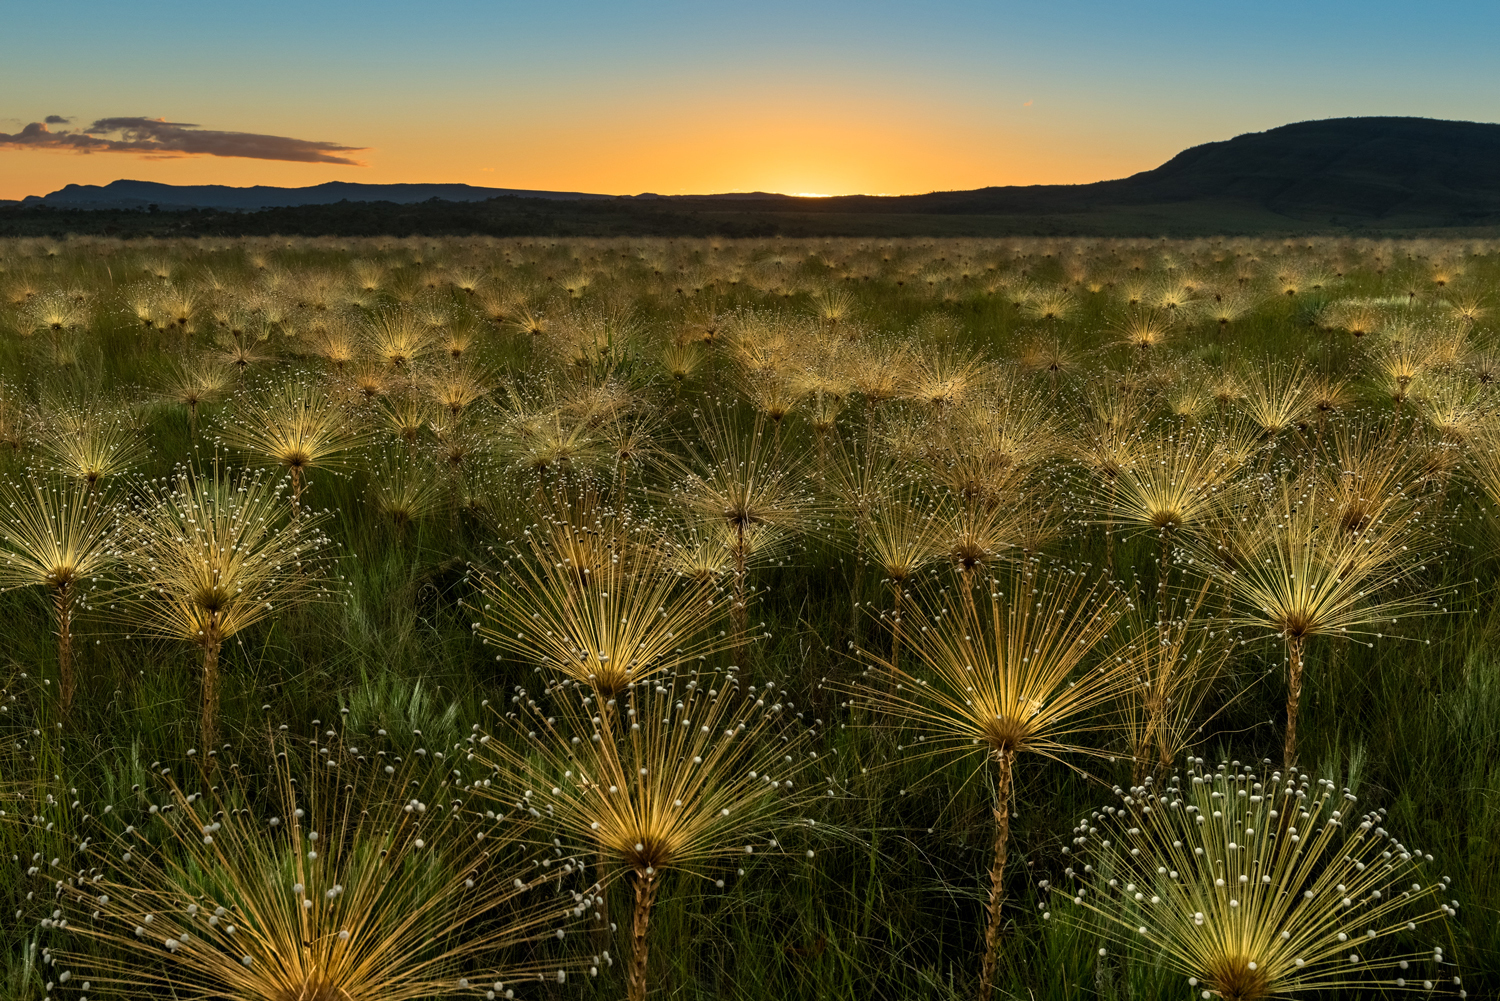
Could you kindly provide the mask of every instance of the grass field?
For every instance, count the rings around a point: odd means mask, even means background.
[[[862,199],[714,196],[667,199],[605,199],[584,201],[499,197],[482,202],[350,202],[246,211],[26,208],[0,206],[0,238],[65,239],[87,235],[135,240],[200,238],[214,240],[304,235],[359,239],[386,236],[552,240],[559,238],[630,239],[772,239],[855,238],[869,241],[944,238],[1203,238],[1225,234],[1272,239],[1313,235],[1323,238],[1493,240],[1500,230],[1484,212],[1396,212],[1380,215],[1338,204],[1301,206],[1288,214],[1247,199],[1188,196],[1119,201],[1063,191],[1061,197],[1030,199],[1024,192],[1009,202],[1003,196],[992,203],[962,204],[963,193],[954,193],[955,204],[919,203],[944,196],[907,196],[917,204],[862,203]]]
[[[344,997],[1075,998],[1491,996],[1500,991],[1500,666],[1495,609],[1500,497],[1496,244],[1481,241],[1201,240],[109,239],[0,241],[0,705],[5,992],[17,998],[141,995],[323,1001]]]

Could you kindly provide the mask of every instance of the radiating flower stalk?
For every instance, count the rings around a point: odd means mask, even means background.
[[[51,430],[40,438],[38,448],[51,460],[58,472],[83,482],[92,496],[101,483],[128,471],[141,462],[149,452],[149,443],[118,414],[110,414],[97,407],[86,407],[78,411],[59,409],[48,422]]]
[[[302,517],[301,498],[307,474],[315,468],[326,468],[338,462],[341,455],[362,443],[368,434],[352,422],[349,414],[321,387],[288,382],[277,384],[246,400],[235,421],[225,426],[222,433],[226,442],[258,459],[266,459],[287,470],[291,481],[291,508],[294,521]]]
[[[527,847],[535,821],[525,810],[496,814],[466,806],[443,777],[443,751],[404,755],[379,738],[353,747],[331,728],[307,741],[273,733],[267,773],[230,767],[205,789],[190,791],[157,763],[145,788],[103,810],[104,834],[85,843],[77,870],[52,862],[65,912],[42,923],[66,928],[77,945],[55,956],[64,996],[147,989],[185,998],[327,1001],[355,997],[384,1001],[412,1001],[437,995],[509,998],[524,981],[562,981],[572,960],[553,958],[540,943],[559,941],[590,905],[589,889],[571,889],[581,873],[576,861],[552,850]]]
[[[1104,753],[1086,743],[1088,736],[1107,728],[1098,713],[1127,691],[1133,679],[1132,665],[1106,657],[1093,664],[1095,651],[1106,639],[1123,611],[1124,599],[1107,585],[1087,585],[1084,575],[1064,568],[1044,569],[1029,561],[1009,574],[985,577],[987,600],[950,602],[951,589],[922,594],[923,612],[910,615],[909,644],[917,666],[903,669],[872,653],[875,672],[888,673],[888,690],[877,696],[856,690],[850,704],[883,708],[919,732],[922,755],[982,756],[996,767],[995,829],[978,997],[987,1001],[992,991],[999,947],[1016,758],[1026,752],[1056,759],[1066,754]]]
[[[414,458],[403,458],[384,454],[376,468],[372,489],[374,505],[381,515],[388,519],[398,543],[404,543],[413,526],[433,515],[440,507],[442,500],[441,480],[431,465]]]
[[[534,501],[541,507],[561,495],[572,480],[584,478],[607,461],[607,451],[592,414],[577,415],[570,412],[554,394],[535,398],[522,394],[512,386],[509,404],[494,437],[494,447],[499,456],[534,478]]]
[[[1042,917],[1090,925],[1090,917],[1130,956],[1181,975],[1202,998],[1246,1001],[1303,996],[1316,991],[1412,991],[1432,995],[1441,985],[1460,998],[1467,995],[1444,947],[1443,926],[1458,914],[1448,878],[1429,875],[1432,856],[1406,846],[1387,830],[1384,810],[1357,815],[1352,793],[1292,769],[1259,775],[1248,766],[1223,764],[1211,771],[1197,758],[1185,774],[1119,791],[1118,803],[1093,813],[1075,829],[1063,885],[1041,884],[1051,895]]]
[[[587,494],[577,503],[561,508],[547,523],[526,531],[529,552],[515,551],[497,573],[480,572],[475,579],[484,601],[482,620],[472,623],[487,644],[594,689],[600,702],[601,725],[608,731],[615,729],[615,700],[631,685],[684,666],[696,665],[733,644],[733,639],[708,628],[720,615],[714,599],[721,593],[716,574],[695,574],[682,564],[683,547],[660,537],[653,527],[599,506],[597,496]],[[605,873],[600,872],[601,900],[604,896]]]
[[[805,457],[787,450],[774,437],[767,439],[763,420],[758,417],[746,434],[731,417],[703,418],[699,428],[703,451],[690,453],[676,497],[681,505],[708,518],[721,518],[731,531],[734,562],[734,593],[730,617],[736,642],[744,642],[747,626],[748,574],[754,531],[763,526],[795,532],[810,524],[814,512],[812,496],[803,483],[808,471]]]
[[[712,580],[695,579],[675,569],[672,549],[662,545],[652,527],[586,501],[563,509],[547,523],[526,530],[526,548],[514,551],[499,570],[479,572],[474,579],[484,602],[473,625],[486,644],[595,689],[606,706],[630,685],[699,661],[732,645],[732,640],[711,633],[708,627],[717,615],[714,599],[718,589]]]
[[[76,480],[53,482],[43,479],[29,479],[23,484],[0,482],[0,583],[0,590],[31,586],[44,587],[50,594],[58,636],[59,709],[64,717],[70,714],[77,686],[73,663],[73,621],[75,609],[115,561],[121,513],[107,494],[96,496],[93,484]]]
[[[733,674],[683,672],[632,683],[608,698],[585,682],[563,679],[536,696],[518,687],[497,738],[482,740],[477,755],[495,766],[503,782],[484,791],[510,808],[543,818],[572,843],[591,846],[612,876],[632,880],[631,957],[627,978],[629,1001],[644,1001],[649,984],[649,924],[666,876],[673,871],[707,878],[732,855],[753,853],[755,840],[777,852],[776,832],[803,819],[814,800],[834,794],[831,776],[821,791],[812,772],[819,760],[810,746],[814,735],[793,716],[795,707],[776,684],[743,684]]]
[[[1162,781],[1212,717],[1202,715],[1203,706],[1238,641],[1230,629],[1206,614],[1204,606],[1210,594],[1210,582],[1204,579],[1197,592],[1183,601],[1145,602],[1136,595],[1128,613],[1121,619],[1118,639],[1106,655],[1128,666],[1132,673],[1131,685],[1123,701],[1123,727],[1132,764],[1132,785],[1139,785],[1149,776]],[[1233,695],[1220,708],[1222,712]]]
[[[1200,427],[1177,425],[1137,439],[1130,457],[1109,481],[1108,522],[1156,533],[1158,544],[1157,602],[1165,600],[1174,561],[1174,544],[1181,533],[1201,530],[1210,519],[1234,501],[1235,478],[1251,450],[1249,442],[1236,426]]]
[[[398,307],[380,312],[372,318],[365,328],[365,341],[370,352],[393,370],[405,376],[409,385],[417,376],[413,363],[427,353],[432,341],[432,332],[411,309]]]
[[[130,631],[191,642],[202,650],[201,747],[211,754],[218,743],[220,688],[219,661],[222,644],[255,624],[300,603],[332,598],[335,585],[324,573],[329,539],[320,532],[325,515],[308,515],[290,523],[284,520],[282,494],[273,482],[256,473],[230,474],[216,468],[200,473],[185,470],[147,495],[140,509],[129,517],[120,554],[128,577],[118,599]]]
[[[1389,625],[1402,616],[1432,612],[1435,603],[1423,593],[1377,598],[1379,592],[1414,575],[1430,543],[1397,495],[1375,496],[1367,518],[1355,527],[1330,515],[1337,513],[1336,498],[1323,495],[1325,488],[1315,479],[1285,479],[1275,486],[1263,509],[1239,524],[1229,544],[1197,540],[1192,565],[1221,581],[1241,606],[1225,620],[1230,627],[1267,630],[1282,640],[1287,655],[1288,679],[1283,763],[1289,768],[1297,761],[1298,721],[1305,671],[1306,642],[1318,635],[1383,637]]]
[[[890,589],[892,600],[887,622],[890,635],[890,650],[887,658],[893,677],[899,672],[903,637],[905,606],[912,587],[921,571],[941,558],[939,539],[934,529],[933,515],[912,491],[875,502],[867,518],[868,526],[861,542],[865,556],[882,575],[882,582]]]
[[[199,415],[202,406],[219,401],[229,385],[229,371],[218,359],[210,357],[199,357],[176,363],[166,372],[161,384],[161,396],[164,402],[179,404],[187,408],[189,435],[196,436]]]

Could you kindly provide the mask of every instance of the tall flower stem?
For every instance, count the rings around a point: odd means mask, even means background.
[[[736,543],[734,553],[734,593],[731,614],[732,629],[736,647],[743,644],[748,618],[747,599],[746,594],[748,565],[747,542],[744,522],[740,521],[736,523]]]
[[[1118,488],[1117,477],[1111,476],[1109,480],[1109,501],[1107,509],[1109,513],[1105,523],[1105,537],[1106,545],[1105,564],[1106,572],[1112,573],[1114,566],[1114,518],[1115,504]]]
[[[301,515],[300,508],[300,498],[303,488],[302,468],[298,465],[293,465],[291,469],[291,480],[292,484],[291,503],[292,518],[294,522],[300,520]]]
[[[200,723],[200,738],[206,756],[217,744],[219,707],[219,667],[220,643],[214,640],[204,643],[202,690],[202,703]]]
[[[1010,821],[1010,803],[1013,787],[1013,772],[1015,752],[1007,749],[994,754],[998,767],[995,815],[996,825],[984,941],[984,953],[977,1001],[988,1001],[992,994],[1001,927],[1004,892],[1003,877],[1007,859]]]
[[[1288,689],[1286,710],[1287,718],[1283,761],[1284,767],[1293,767],[1296,762],[1297,727],[1300,701],[1303,683],[1304,651],[1305,637],[1289,634],[1286,641],[1289,661],[1288,666]]]
[[[651,912],[659,890],[657,873],[637,870],[634,877],[634,894],[635,898],[632,921],[632,955],[628,981],[628,1001],[644,1001],[647,995],[648,980],[647,973],[649,955],[647,934]]]
[[[1159,602],[1164,603],[1169,582],[1172,556],[1172,526],[1166,526],[1159,530],[1158,582],[1157,589]]]
[[[54,589],[54,604],[58,629],[58,661],[61,715],[66,716],[70,711],[76,687],[72,663],[71,616],[73,597],[71,584],[65,583]]]
[[[891,676],[895,678],[895,672],[899,671],[901,646],[903,637],[903,619],[902,621],[904,591],[900,580],[893,582],[894,598],[891,631]]]

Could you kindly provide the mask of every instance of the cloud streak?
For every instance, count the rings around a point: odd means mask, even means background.
[[[45,122],[32,122],[15,134],[0,133],[0,148],[45,149],[83,153],[122,153],[164,158],[209,156],[362,166],[361,162],[344,155],[366,149],[333,143],[251,133],[203,129],[197,125],[140,117],[118,117],[98,119],[85,129],[51,131],[46,125],[61,118],[53,115]]]

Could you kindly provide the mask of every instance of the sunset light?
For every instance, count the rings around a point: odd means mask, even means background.
[[[1497,0],[1266,0],[1238,4],[1156,0],[746,0],[14,2],[0,24],[0,957],[5,1001],[1328,1001],[1500,999],[1500,62]]]
[[[1488,53],[1468,53],[1485,32],[1446,18],[1405,23],[1397,37],[1297,7],[1298,32],[1290,39],[1257,11],[1223,8],[1199,24],[1151,6],[1126,9],[1089,0],[1078,10],[1078,30],[1059,35],[1045,10],[953,0],[924,18],[885,17],[883,5],[862,8],[764,3],[747,19],[664,0],[645,5],[485,8],[444,0],[412,20],[379,5],[350,21],[336,4],[274,1],[250,14],[168,0],[147,23],[122,8],[92,11],[88,29],[68,41],[68,71],[60,74],[45,45],[13,45],[0,71],[0,200],[128,178],[183,184],[306,186],[333,180],[369,183],[457,182],[496,187],[612,194],[783,191],[806,197],[873,192],[904,194],[1006,185],[1073,184],[1122,177],[1157,166],[1185,147],[1301,119],[1357,114],[1405,114],[1486,120],[1494,115],[1489,89],[1467,77],[1489,63]],[[51,8],[35,3],[7,11],[9,39],[50,39],[58,27]],[[1194,86],[1168,85],[1143,69],[1165,58],[1194,76]],[[170,63],[142,73],[134,52],[165,45],[176,53]],[[1384,52],[1422,70],[1419,87],[1390,72]],[[1301,66],[1278,62],[1309,45],[1320,58]],[[1500,17],[1488,6],[1475,19]]]

